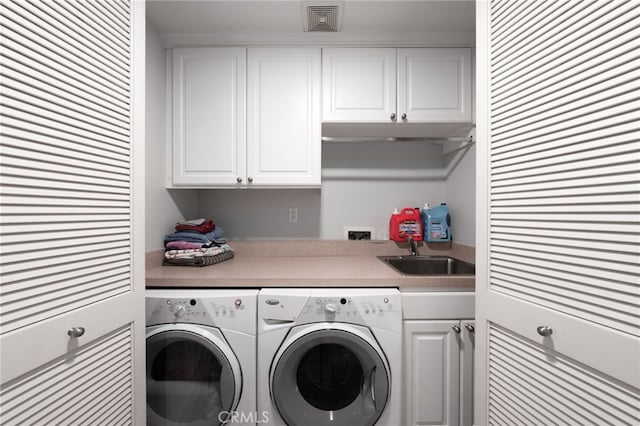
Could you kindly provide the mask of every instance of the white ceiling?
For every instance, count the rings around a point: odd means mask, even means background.
[[[327,0],[319,0],[314,2],[297,0],[273,1],[267,0],[147,0],[147,15],[153,27],[161,33],[259,33],[302,34],[304,25],[303,18],[303,6],[310,4],[319,5],[335,3]],[[374,33],[422,33],[426,32],[467,33],[475,33],[475,2],[471,0],[415,0],[411,1],[395,0],[342,0],[342,32],[349,34]]]

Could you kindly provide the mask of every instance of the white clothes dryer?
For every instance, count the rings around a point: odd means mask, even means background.
[[[264,425],[285,426],[397,426],[401,424],[402,321],[401,298],[398,289],[353,289],[334,288],[312,289],[279,288],[261,290],[258,297],[258,412],[263,414]]]
[[[146,291],[146,346],[147,424],[155,426],[205,426],[227,424],[256,425],[256,312],[257,290],[201,290],[183,289],[159,290],[151,289]]]

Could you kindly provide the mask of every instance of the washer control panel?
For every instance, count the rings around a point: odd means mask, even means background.
[[[347,296],[345,297],[319,297],[313,296],[309,298],[298,316],[297,321],[303,323],[311,322],[328,321],[346,322],[357,324],[365,324],[369,323],[371,317],[383,318],[387,315],[394,313],[394,303],[387,297],[370,297],[364,300]]]
[[[147,298],[146,302],[147,318],[147,325],[169,323],[190,323],[212,325],[217,325],[221,322],[235,321],[238,317],[242,317],[247,308],[241,297],[230,299],[225,298],[221,299],[173,298]]]

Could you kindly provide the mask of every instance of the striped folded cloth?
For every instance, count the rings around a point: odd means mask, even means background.
[[[215,264],[230,259],[234,257],[233,249],[227,244],[221,244],[223,245],[206,248],[177,250],[166,250],[163,260],[163,265],[199,266],[206,266]]]
[[[165,258],[169,259],[201,257],[218,255],[228,251],[232,251],[231,247],[227,244],[222,244],[222,245],[205,248],[188,249],[174,250],[169,250],[165,251]]]

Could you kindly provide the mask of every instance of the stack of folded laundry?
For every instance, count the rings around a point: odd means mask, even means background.
[[[221,227],[216,225],[211,219],[198,219],[179,222],[175,225],[175,232],[166,235],[164,239],[165,253],[163,260],[163,265],[207,266],[230,259],[234,256],[234,252],[223,237],[223,231]]]

